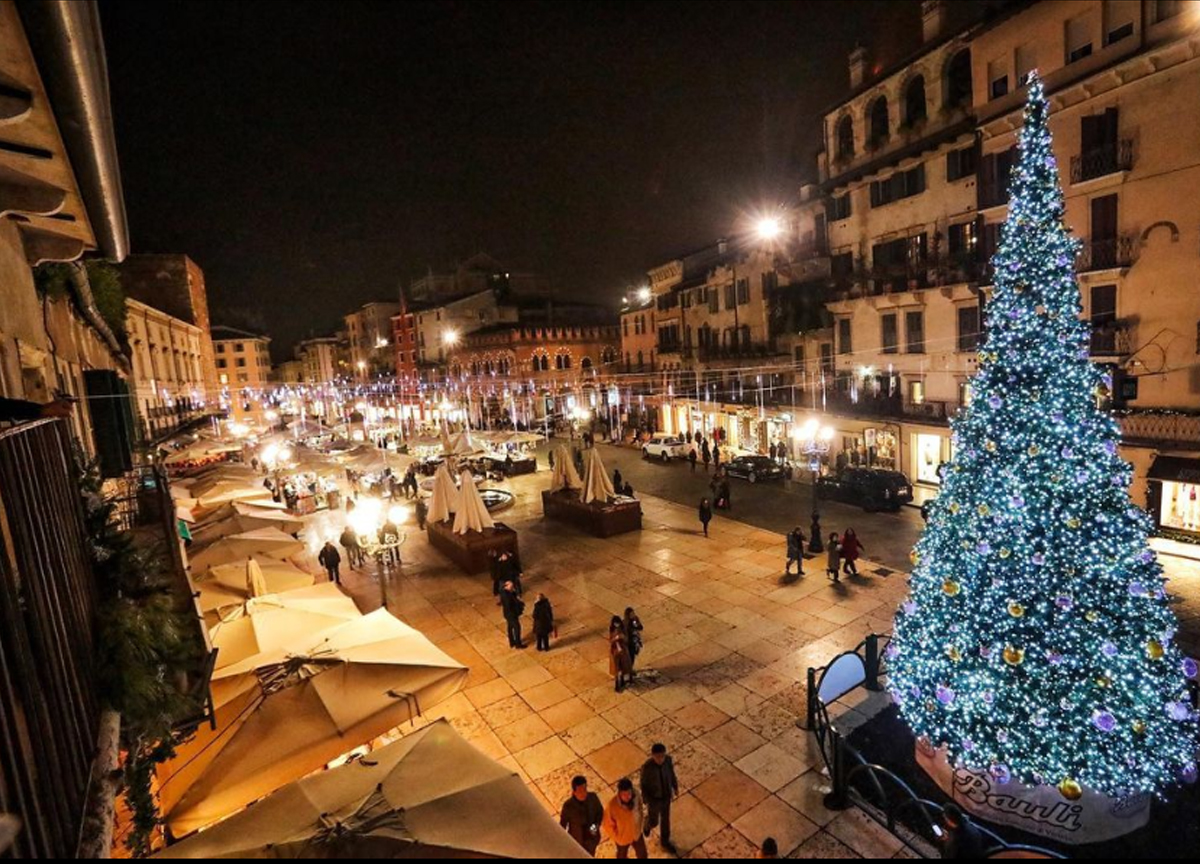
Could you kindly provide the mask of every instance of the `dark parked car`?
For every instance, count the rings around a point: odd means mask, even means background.
[[[764,456],[739,456],[725,464],[725,469],[728,476],[746,479],[751,483],[755,483],[761,480],[779,480],[784,478],[785,474],[784,469],[768,457]]]
[[[878,469],[847,468],[840,475],[820,477],[817,483],[817,494],[820,499],[833,500],[859,505],[866,511],[885,510],[895,512],[913,499],[913,488],[907,477],[902,472]]]

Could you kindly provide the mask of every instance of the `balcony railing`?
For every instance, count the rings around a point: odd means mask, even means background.
[[[1090,338],[1090,351],[1093,356],[1122,356],[1131,353],[1128,323],[1122,320],[1113,320],[1101,323],[1093,323],[1092,332]]]
[[[708,361],[729,359],[762,358],[771,356],[775,353],[770,346],[764,343],[753,343],[744,345],[726,346],[701,346],[696,350],[699,361]]]
[[[1084,240],[1077,259],[1077,269],[1081,272],[1128,267],[1133,263],[1135,247],[1135,238],[1131,234],[1100,240]]]
[[[1091,150],[1072,157],[1071,164],[1071,183],[1078,183],[1120,172],[1131,170],[1133,162],[1133,148],[1131,139],[1122,139],[1109,145]]]
[[[1163,444],[1182,444],[1191,445],[1200,440],[1200,415],[1176,414],[1163,414],[1143,412],[1132,412],[1118,417],[1122,432],[1122,439],[1127,442],[1137,442]]]

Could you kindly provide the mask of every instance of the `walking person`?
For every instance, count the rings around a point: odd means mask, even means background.
[[[839,572],[841,561],[841,548],[838,536],[836,532],[832,532],[829,538],[827,550],[827,573],[835,583],[841,582]]]
[[[428,506],[424,499],[420,498],[418,494],[415,506],[415,513],[419,530],[424,530],[425,528],[428,515]]]
[[[590,856],[594,857],[600,841],[600,830],[605,818],[605,809],[597,794],[588,790],[587,779],[581,775],[573,777],[571,796],[562,806],[560,816],[560,824],[568,833]]]
[[[789,534],[787,538],[787,553],[788,559],[785,568],[785,575],[790,575],[790,568],[794,562],[797,566],[797,575],[803,575],[803,553],[805,538],[800,527],[796,526]]]
[[[631,661],[626,641],[622,619],[617,616],[613,616],[610,622],[610,627],[608,637],[609,643],[610,673],[614,678],[615,691],[619,693],[623,691],[632,673]]]
[[[644,628],[642,623],[632,607],[624,609],[623,627],[630,659],[629,665],[631,681],[636,674],[635,667],[637,658],[642,651],[643,643],[642,632]]]
[[[605,830],[616,846],[616,858],[628,859],[630,846],[634,849],[636,857],[641,860],[649,857],[643,833],[645,824],[645,808],[642,798],[635,789],[633,783],[627,778],[622,778],[618,783],[616,795],[610,800],[605,812]]]
[[[858,575],[856,562],[863,549],[863,547],[852,528],[847,528],[843,534],[841,542],[844,572],[850,575]]]
[[[543,593],[539,593],[533,608],[532,619],[537,651],[550,651],[550,638],[552,634],[557,636],[552,605]]]
[[[708,498],[703,498],[700,503],[699,508],[699,519],[702,525],[704,537],[709,537],[709,524],[712,520],[713,516],[713,508]]]
[[[526,647],[522,640],[521,623],[520,618],[524,612],[525,606],[511,581],[505,582],[500,596],[502,611],[506,623],[507,635],[510,648],[517,649],[522,649]]]
[[[715,472],[719,472],[721,465],[721,453],[719,445],[714,444],[712,452]]]
[[[381,542],[386,550],[386,556],[389,562],[396,566],[401,566],[400,549],[400,532],[398,526],[389,518],[381,528],[379,534]]]
[[[326,570],[330,581],[340,585],[340,568],[341,556],[337,549],[332,542],[327,541],[318,556],[318,561]]]
[[[706,475],[708,472],[709,465],[712,459],[712,454],[707,440],[704,440],[702,447],[702,459],[704,464]]]
[[[656,826],[661,825],[660,840],[663,849],[672,854],[678,854],[671,840],[671,803],[679,795],[679,783],[674,769],[672,757],[668,755],[666,745],[656,742],[651,749],[651,757],[641,767],[640,783],[642,794],[648,810],[648,817],[643,834],[647,838]]]
[[[356,569],[362,566],[363,558],[360,544],[357,536],[353,529],[347,525],[339,538],[339,542],[346,551],[348,560],[352,568]]]
[[[689,448],[688,459],[692,474],[696,473],[697,461],[697,454],[695,446]]]

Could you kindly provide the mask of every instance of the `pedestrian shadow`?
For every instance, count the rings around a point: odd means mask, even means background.
[[[801,573],[796,574],[786,573],[780,577],[779,582],[780,586],[788,586],[796,584],[802,579],[805,574]]]

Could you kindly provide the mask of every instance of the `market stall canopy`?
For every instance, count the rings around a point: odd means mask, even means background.
[[[595,501],[606,503],[616,495],[613,485],[607,474],[598,450],[592,448],[588,453],[582,497],[584,503]]]
[[[193,572],[202,572],[214,566],[244,561],[251,556],[261,556],[283,561],[303,553],[306,549],[303,543],[275,528],[264,528],[225,537],[191,555],[191,567]]]
[[[460,505],[455,513],[453,531],[457,534],[464,534],[470,531],[481,532],[486,528],[493,528],[495,523],[481,498],[473,477],[469,471],[464,470],[460,476]]]
[[[437,448],[443,446],[443,440],[438,436],[427,434],[419,434],[406,439],[405,443],[410,447],[421,448]]]
[[[228,453],[241,452],[242,444],[226,443],[215,441],[199,441],[164,457],[164,462],[167,466],[171,466],[218,457]]]
[[[173,834],[180,837],[219,820],[407,722],[460,690],[469,671],[419,633],[382,609],[294,644],[289,649],[264,654],[214,672],[211,688],[217,728],[202,725],[171,761],[160,767],[160,807]]]
[[[438,468],[435,474],[428,519],[435,522],[441,522],[448,521],[453,513],[459,509],[461,494],[455,485],[447,466],[444,462]]]
[[[192,580],[198,594],[198,602],[202,612],[209,613],[225,607],[235,606],[243,603],[250,597],[291,591],[311,586],[315,580],[313,575],[287,562],[260,556],[238,562],[214,566]]]
[[[457,457],[469,456],[484,452],[472,439],[470,430],[461,433],[454,438],[452,445],[452,453]]]
[[[281,593],[257,595],[246,599],[240,606],[221,609],[219,621],[209,629],[213,646],[218,649],[215,668],[222,669],[264,653],[288,648],[298,643],[302,644],[314,634],[362,617],[356,604],[333,583],[323,582]]]
[[[354,762],[294,782],[243,812],[158,854],[159,858],[333,858],[496,857],[518,859],[585,859],[589,857],[544,809],[520,778],[465,741],[446,720],[440,720]]]
[[[281,511],[257,507],[254,503],[240,502],[235,502],[232,506],[236,514],[235,519],[244,533],[262,528],[275,528],[286,534],[295,535],[303,531],[306,525],[304,520]]]
[[[576,471],[571,453],[566,445],[560,445],[554,452],[554,465],[552,473],[550,492],[557,492],[563,490],[575,490],[582,489],[583,483]]]
[[[389,468],[395,473],[403,474],[409,466],[417,461],[414,457],[398,454],[369,445],[361,447],[342,457],[345,466],[363,473],[381,473]]]

